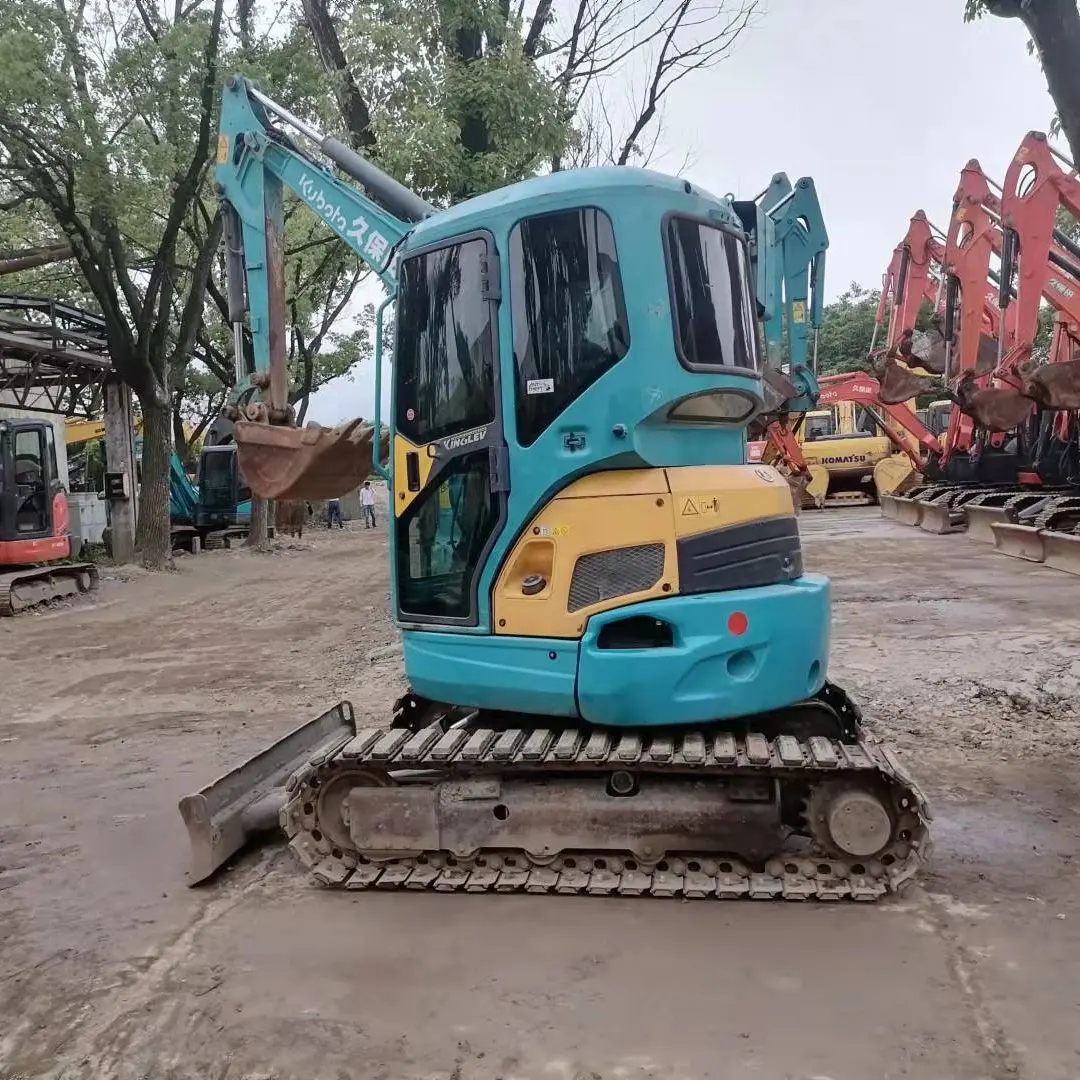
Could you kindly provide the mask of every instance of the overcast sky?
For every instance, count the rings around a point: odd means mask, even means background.
[[[677,170],[689,153],[685,177],[718,195],[756,196],[776,171],[815,179],[829,234],[826,300],[836,299],[853,282],[876,287],[913,211],[922,208],[939,227],[947,227],[952,197],[963,165],[974,156],[992,178],[1001,180],[1014,149],[1029,129],[1046,130],[1054,111],[1037,59],[1026,52],[1027,33],[1018,21],[987,18],[970,25],[962,21],[963,0],[768,0],[756,26],[740,37],[730,57],[713,70],[689,77],[670,93],[655,168]],[[372,417],[372,371],[367,363],[313,395],[307,419],[330,425],[354,416]]]

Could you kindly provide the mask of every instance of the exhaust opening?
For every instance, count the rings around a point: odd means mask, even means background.
[[[668,648],[674,645],[674,633],[671,625],[663,621],[647,616],[634,616],[609,623],[602,627],[598,636],[598,648],[609,650]]]

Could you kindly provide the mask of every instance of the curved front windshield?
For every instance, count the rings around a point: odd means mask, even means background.
[[[671,287],[677,351],[684,366],[694,370],[717,368],[760,370],[759,333],[753,291],[753,273],[744,240],[733,232],[695,219],[673,216],[666,221],[666,246]]]

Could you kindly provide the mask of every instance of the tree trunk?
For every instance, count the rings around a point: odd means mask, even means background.
[[[263,552],[270,550],[270,542],[268,536],[269,508],[267,500],[253,497],[251,501],[251,513],[248,537],[245,545],[252,550]]]
[[[195,457],[189,444],[184,429],[184,421],[180,406],[183,399],[177,397],[174,401],[172,408],[172,435],[173,449],[180,459],[187,471],[195,473]]]
[[[144,567],[153,570],[168,569],[172,566],[170,523],[170,485],[169,470],[171,409],[139,397],[143,416],[141,476],[141,487],[136,535],[136,550]]]

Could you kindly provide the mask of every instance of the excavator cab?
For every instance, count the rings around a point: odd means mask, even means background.
[[[201,528],[226,528],[237,525],[240,514],[239,506],[251,499],[251,490],[242,481],[239,470],[237,448],[231,443],[204,446],[199,458],[197,475],[198,501],[196,509],[196,525]]]
[[[0,565],[25,565],[49,559],[61,559],[70,556],[70,538],[67,533],[68,514],[57,463],[54,428],[50,422],[33,420],[0,420]]]

